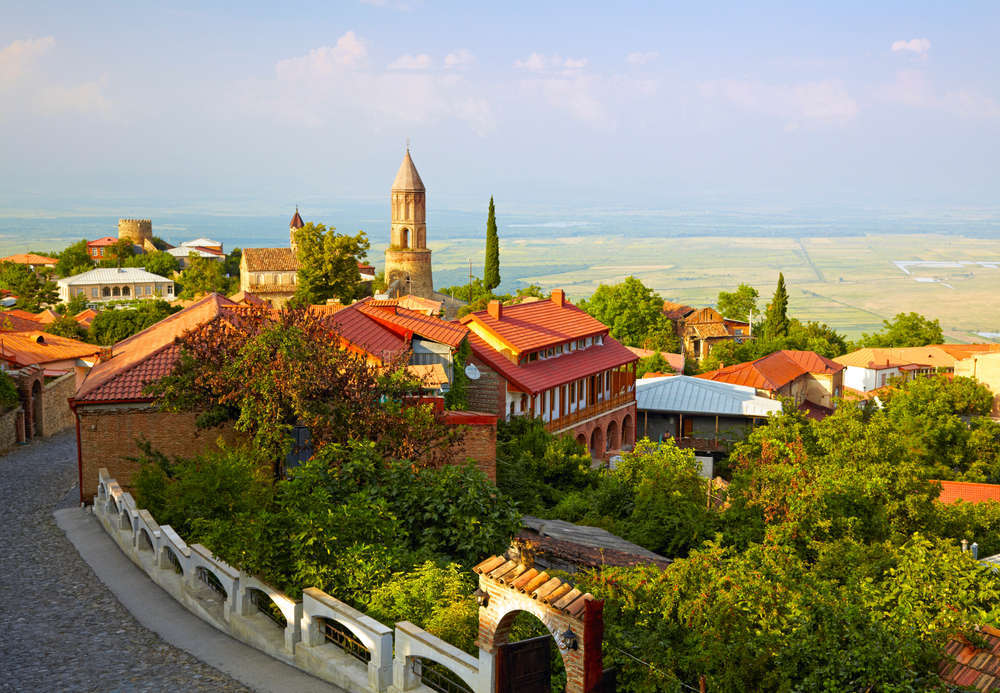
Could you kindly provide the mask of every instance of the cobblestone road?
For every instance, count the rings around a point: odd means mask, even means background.
[[[53,509],[78,505],[75,435],[67,433],[17,449],[0,458],[0,691],[34,692],[65,691],[248,691],[235,680],[166,643],[137,623],[97,578],[54,522]]]

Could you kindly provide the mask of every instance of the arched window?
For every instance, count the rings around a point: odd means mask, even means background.
[[[112,288],[112,296],[120,296],[121,292],[120,287],[116,286]]]
[[[105,286],[101,288],[101,295],[104,297],[109,297],[111,294],[111,290],[109,287]]]
[[[121,292],[123,297],[124,296],[129,296],[130,294],[130,288],[127,286],[123,286]]]

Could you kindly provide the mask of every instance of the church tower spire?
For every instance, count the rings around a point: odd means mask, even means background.
[[[427,298],[433,293],[430,252],[427,247],[426,230],[426,190],[407,147],[402,161],[392,185],[390,194],[391,214],[390,245],[386,252],[385,274],[390,293],[400,295],[408,293]]]
[[[295,238],[296,233],[300,228],[304,227],[304,223],[299,213],[298,206],[296,205],[295,213],[290,222],[289,228],[290,236],[290,246],[294,254],[297,249],[297,244]]]

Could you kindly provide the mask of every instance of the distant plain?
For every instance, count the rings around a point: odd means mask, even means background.
[[[762,308],[772,293],[779,270],[784,273],[790,296],[790,312],[799,319],[825,322],[852,338],[880,329],[883,319],[912,310],[940,320],[947,336],[960,341],[984,340],[975,333],[1000,333],[1000,214],[995,210],[896,213],[818,209],[733,211],[604,209],[584,210],[526,209],[510,213],[498,202],[501,243],[502,292],[535,282],[546,289],[563,287],[573,300],[589,296],[600,283],[615,283],[632,274],[668,299],[697,306],[714,304],[719,291],[746,282],[760,290]],[[189,211],[123,202],[98,210],[36,213],[21,211],[0,215],[0,253],[58,249],[77,239],[116,234],[116,216],[152,216],[155,233],[174,243],[202,236],[216,238],[228,248],[283,245],[288,243],[287,223],[294,206],[285,214],[216,213],[205,203]],[[430,207],[428,211],[428,240],[434,254],[434,281],[438,288],[467,282],[470,272],[482,274],[484,213],[477,210]],[[389,225],[387,205],[381,200],[329,204],[317,200],[301,205],[305,219],[333,224],[346,233],[365,229],[373,245],[369,257],[380,267]]]

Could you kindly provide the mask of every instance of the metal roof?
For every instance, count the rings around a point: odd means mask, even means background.
[[[85,284],[110,284],[152,282],[172,282],[168,278],[151,273],[142,268],[128,267],[120,268],[99,268],[59,280],[57,284],[61,286]]]
[[[641,410],[719,415],[765,417],[770,413],[781,412],[782,402],[755,395],[755,388],[721,382],[711,381],[689,376],[678,375],[659,378],[639,379],[636,384],[637,408]]]

